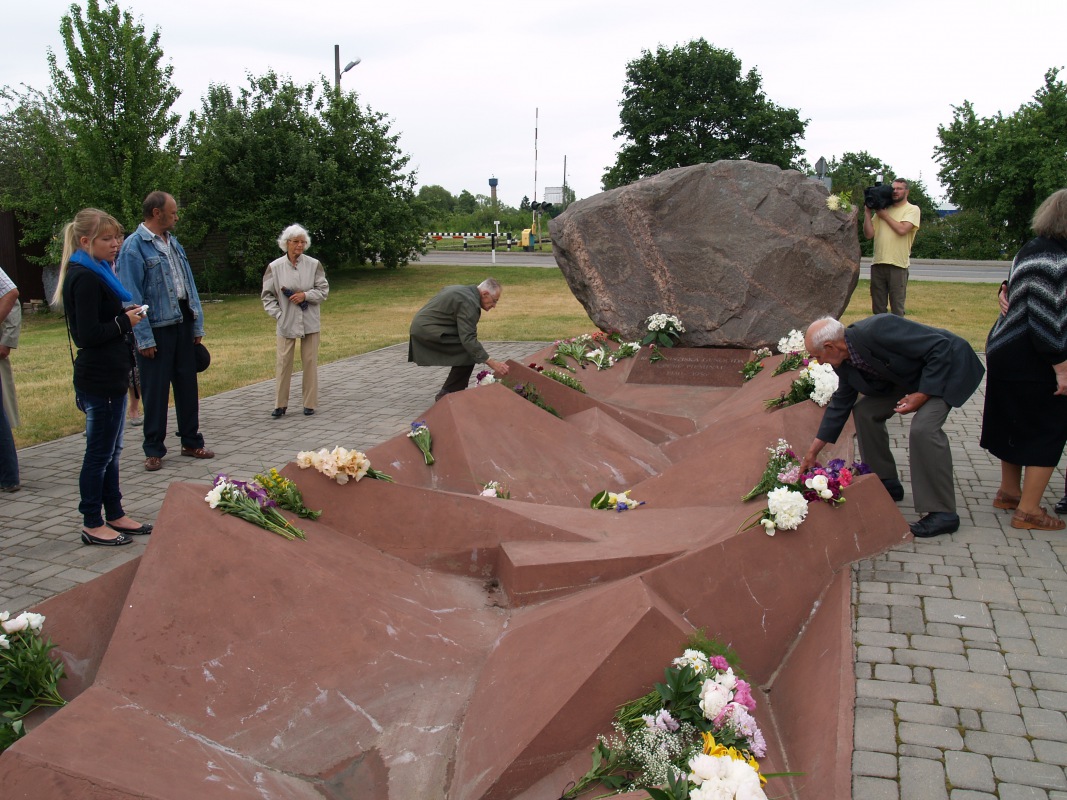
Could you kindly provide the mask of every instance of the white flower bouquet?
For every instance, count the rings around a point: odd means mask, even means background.
[[[22,719],[37,707],[58,707],[67,704],[58,691],[58,684],[64,675],[64,666],[62,661],[52,659],[50,654],[55,645],[41,637],[45,616],[32,612],[23,612],[12,619],[8,611],[0,612],[0,752],[23,736],[25,732]]]
[[[212,488],[204,498],[210,507],[235,516],[289,540],[306,539],[304,532],[288,521],[279,511],[276,503],[271,499],[263,488],[255,484],[231,479],[223,474],[216,477]]]
[[[435,460],[431,452],[432,448],[432,439],[430,431],[425,420],[411,423],[411,429],[407,434],[423,454],[426,465],[432,465]]]
[[[765,402],[765,407],[770,410],[786,407],[809,399],[822,407],[826,407],[839,385],[839,377],[830,365],[821,363],[812,357],[807,363],[793,382],[787,392],[783,392],[778,398],[774,398]]]
[[[645,322],[647,332],[641,342],[642,345],[656,344],[665,347],[672,347],[682,334],[686,330],[677,316],[660,313],[656,313],[647,318]]]
[[[805,346],[805,341],[803,332],[793,329],[784,337],[780,339],[777,345],[778,352],[786,356],[772,374],[776,376],[799,368],[805,364],[809,356]]]
[[[323,448],[317,451],[302,451],[297,454],[295,462],[302,469],[313,468],[317,471],[343,485],[352,480],[357,482],[364,477],[387,482],[394,482],[392,477],[371,467],[371,463],[363,451],[351,450],[338,446],[330,450]]]

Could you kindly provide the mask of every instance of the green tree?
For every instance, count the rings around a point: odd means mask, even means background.
[[[974,260],[1003,259],[1008,251],[1004,242],[1004,226],[994,224],[982,210],[962,210],[928,225],[925,220],[915,241],[912,256],[920,258],[940,258]]]
[[[164,64],[158,28],[147,36],[143,25],[111,0],[86,0],[84,15],[78,5],[71,4],[69,14],[63,16],[59,27],[67,59],[66,68],[61,67],[54,52],[49,51],[47,58],[57,104],[64,115],[72,146],[65,148],[62,163],[69,185],[64,201],[70,214],[87,204],[102,207],[129,225],[140,221],[142,199],[155,188],[177,192],[178,156],[175,135],[180,117],[170,111],[180,92],[171,84],[172,66]]]
[[[308,191],[316,166],[312,141],[318,122],[312,110],[313,92],[310,86],[301,87],[270,72],[260,77],[248,76],[249,83],[236,97],[227,85],[212,85],[202,101],[201,111],[191,113],[182,134],[185,150],[181,234],[187,244],[198,244],[208,232],[225,234],[231,265],[238,270],[241,284],[256,285],[267,263],[281,255],[275,240],[285,226],[298,221],[310,230],[315,249],[321,244],[305,217],[310,210]]]
[[[604,189],[614,188],[672,168],[725,159],[744,159],[791,168],[804,167],[800,142],[808,121],[800,119],[799,110],[777,106],[763,94],[760,76],[754,68],[743,76],[741,62],[731,51],[714,47],[701,38],[669,50],[661,46],[655,52],[647,51],[627,65],[620,115],[621,126],[614,136],[624,141],[614,164],[606,170],[602,180]]]
[[[435,230],[444,230],[433,226],[453,212],[456,204],[456,198],[446,189],[438,185],[426,185],[419,188],[418,199],[422,204],[423,210],[423,222],[422,227],[428,231]]]
[[[67,187],[67,176],[63,173],[62,162],[66,152],[74,144],[64,118],[52,95],[28,88],[16,91],[6,86],[0,93],[4,108],[0,115],[0,207],[15,211],[23,226],[25,243],[52,242],[51,252],[45,263],[55,263],[59,259],[58,232],[60,227],[74,215],[63,202]]]
[[[104,208],[132,228],[141,220],[141,202],[148,192],[159,187],[176,193],[179,158],[174,136],[179,117],[169,111],[179,94],[171,83],[172,66],[162,64],[159,29],[147,36],[143,25],[111,1],[87,0],[84,11],[74,4],[59,26],[67,62],[63,65],[51,50],[46,55],[53,85],[48,90],[4,88],[0,94],[5,109],[0,116],[0,203],[17,213],[25,232],[25,243],[52,242],[51,262],[59,258],[55,240],[61,225],[86,205]]]
[[[398,149],[399,135],[390,133],[387,116],[370,108],[361,109],[356,93],[335,91],[324,79],[317,108],[321,122],[313,146],[318,163],[308,200],[312,206],[308,217],[321,233],[322,247],[317,251],[333,264],[377,262],[391,269],[407,263],[415,253],[424,251],[421,206],[415,195],[415,173],[406,171],[410,158]]]
[[[1029,240],[1031,218],[1038,205],[1050,194],[1067,184],[1067,86],[1058,79],[1059,68],[1046,71],[1043,85],[1035,94],[1032,102],[1026,103],[1013,114],[979,118],[969,100],[953,107],[954,117],[950,125],[938,127],[939,144],[935,149],[935,158],[940,163],[939,178],[948,188],[949,199],[965,210],[980,211],[995,227],[1003,226],[1005,243],[1010,251]]]
[[[404,172],[408,158],[399,152],[396,136],[390,135],[384,115],[360,107],[355,94],[338,92],[328,83],[299,85],[270,71],[261,77],[248,76],[249,84],[235,96],[228,86],[211,86],[199,113],[192,113],[182,133],[186,156],[183,231],[194,245],[212,232],[226,235],[229,262],[245,285],[256,286],[267,263],[281,255],[275,240],[284,227],[297,221],[311,232],[314,255],[332,268],[351,262],[379,261],[387,267],[399,266],[421,247],[420,206],[414,194],[414,174]]]

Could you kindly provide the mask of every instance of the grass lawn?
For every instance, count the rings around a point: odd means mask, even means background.
[[[320,365],[405,341],[412,315],[444,285],[478,283],[490,273],[505,285],[501,306],[482,317],[478,336],[484,341],[549,341],[593,330],[593,325],[558,270],[516,267],[453,267],[415,264],[391,271],[375,268],[354,268],[330,271],[331,295],[323,306]],[[12,353],[22,425],[14,431],[18,448],[82,431],[85,419],[74,406],[71,364],[63,318],[50,314],[24,315],[20,347]],[[273,378],[275,322],[264,313],[258,295],[230,295],[204,298],[206,343],[212,354],[212,367],[201,375],[200,393],[206,396]],[[981,351],[996,313],[995,284],[911,282],[908,289],[909,318],[953,330]],[[869,282],[861,280],[843,320],[847,323],[869,315]]]

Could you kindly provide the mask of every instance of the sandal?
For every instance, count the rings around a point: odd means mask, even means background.
[[[1042,530],[1063,530],[1067,525],[1064,521],[1049,515],[1043,507],[1039,507],[1038,511],[1034,513],[1028,513],[1016,510],[1011,522],[1011,527],[1019,529]]]
[[[1006,510],[1013,510],[1017,509],[1021,497],[1008,495],[998,489],[992,504],[994,508]]]

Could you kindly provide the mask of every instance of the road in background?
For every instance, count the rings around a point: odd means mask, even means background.
[[[910,279],[918,280],[957,282],[998,283],[1007,278],[1010,261],[977,261],[912,259]],[[492,253],[485,251],[431,251],[420,258],[420,263],[434,265],[479,266],[492,265]],[[551,253],[497,250],[496,265],[529,267],[558,268]],[[860,278],[869,278],[871,259],[863,258],[860,265]]]

